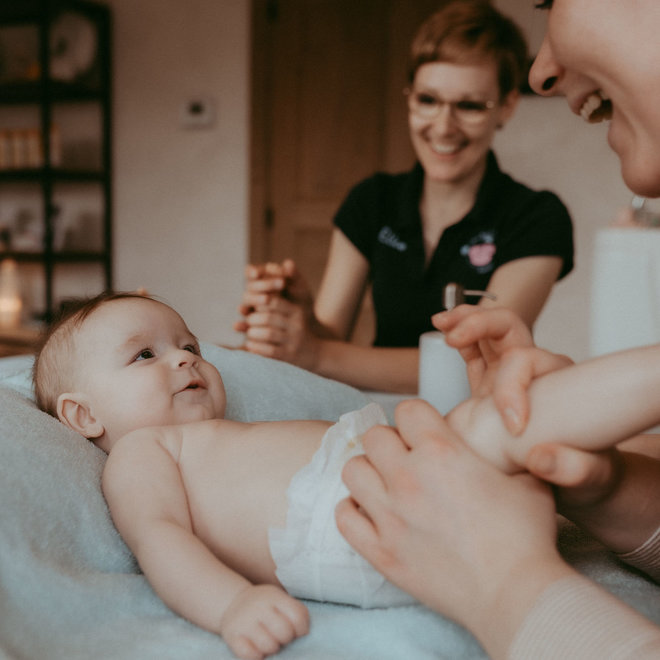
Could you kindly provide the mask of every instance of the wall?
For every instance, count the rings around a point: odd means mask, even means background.
[[[557,193],[569,209],[574,222],[574,235],[576,250],[574,271],[554,288],[549,301],[536,324],[535,337],[539,345],[581,360],[588,357],[589,335],[589,294],[595,233],[613,219],[618,208],[629,204],[632,196],[621,180],[618,157],[608,148],[606,137],[607,125],[587,125],[582,119],[570,114],[563,98],[524,97],[521,102],[515,117],[496,139],[495,147],[502,167],[516,178],[534,187],[550,189]]]
[[[242,275],[247,253],[249,53],[249,1],[239,0],[110,0],[114,18],[114,60],[115,274],[116,288],[127,289],[143,286],[162,297],[180,311],[198,337],[214,341],[238,343],[231,328],[242,290]],[[181,109],[188,100],[202,95],[214,100],[216,121],[210,128],[184,128],[181,124]]]
[[[110,0],[115,20],[115,216],[116,285],[121,288],[144,286],[159,294],[181,311],[199,337],[236,345],[240,338],[230,330],[242,288],[242,273],[247,253],[249,165],[248,161],[249,63],[249,0]],[[557,287],[537,326],[538,343],[579,359],[587,356],[591,248],[596,230],[606,225],[631,197],[621,181],[617,159],[607,148],[604,126],[589,126],[571,114],[563,100],[525,97],[514,120],[498,135],[496,147],[503,168],[533,186],[550,188],[560,195],[571,211],[576,225],[577,263],[575,271]],[[180,108],[187,98],[201,93],[216,100],[217,124],[211,129],[186,130],[180,126]],[[543,30],[543,12],[532,12],[530,0],[497,0],[497,4],[520,20],[537,49]]]

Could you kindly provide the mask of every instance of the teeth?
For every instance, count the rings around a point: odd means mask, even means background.
[[[459,147],[455,145],[442,145],[432,144],[431,149],[435,152],[441,155],[446,155],[454,153],[458,151]]]
[[[589,95],[580,110],[581,117],[590,123],[597,123],[611,118],[612,114],[612,104],[608,97],[603,93],[599,91]]]

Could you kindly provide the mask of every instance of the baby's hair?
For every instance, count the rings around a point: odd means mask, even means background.
[[[39,341],[32,372],[32,377],[36,403],[38,408],[57,418],[57,399],[60,394],[71,389],[72,366],[73,352],[72,339],[75,332],[94,311],[108,302],[125,299],[154,299],[147,295],[137,292],[124,292],[106,291],[96,296],[68,301],[58,317],[46,328]]]

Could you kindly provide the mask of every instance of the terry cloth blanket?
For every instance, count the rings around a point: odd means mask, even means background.
[[[207,633],[172,613],[154,594],[113,526],[99,487],[105,455],[91,444],[33,406],[29,381],[30,358],[0,359],[0,659],[135,660],[227,660],[233,657],[220,637]],[[370,610],[310,601],[311,633],[283,649],[276,657],[282,660],[393,660],[486,657],[473,637],[461,628],[420,605]],[[204,355],[222,371],[228,394],[227,416],[241,420],[304,418],[336,419],[344,412],[361,407],[367,401],[361,392],[290,366],[241,352],[203,345]],[[601,546],[580,534],[574,526],[563,522],[559,541],[565,556],[583,572],[660,624],[660,588],[615,561]]]

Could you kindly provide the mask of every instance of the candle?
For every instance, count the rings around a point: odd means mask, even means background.
[[[20,286],[17,263],[11,259],[6,259],[0,263],[0,327],[5,328],[14,328],[20,325],[22,306],[22,302],[20,294]]]
[[[458,350],[447,345],[442,332],[432,331],[421,335],[420,340],[419,397],[433,405],[441,414],[446,415],[455,405],[470,397],[470,389],[465,364]]]

